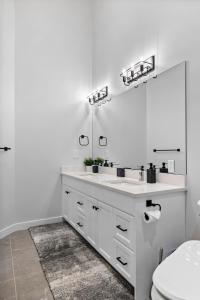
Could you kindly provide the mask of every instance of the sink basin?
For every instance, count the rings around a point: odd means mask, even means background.
[[[96,181],[101,182],[106,184],[110,184],[124,186],[129,187],[127,186],[132,186],[141,185],[145,183],[143,182],[132,179],[124,178],[116,178],[110,179],[109,176],[111,175],[107,175],[98,173],[83,172],[76,175],[83,177],[87,179],[93,179]]]
[[[128,186],[141,185],[145,183],[139,181],[126,179],[112,179],[114,180],[110,180],[104,181],[105,183],[124,186]]]
[[[100,180],[104,179],[105,176],[103,174],[95,173],[80,173],[76,175],[79,175],[77,176],[88,178],[94,178],[95,180],[99,180],[102,179]]]

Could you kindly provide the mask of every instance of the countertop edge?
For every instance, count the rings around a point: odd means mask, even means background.
[[[119,189],[113,186],[113,187],[108,185],[97,182],[71,174],[70,174],[66,172],[61,172],[61,176],[65,176],[69,177],[82,181],[82,182],[89,183],[96,186],[105,188],[106,189],[123,194],[130,197],[131,196],[135,198],[139,198],[145,196],[152,196],[164,194],[183,192],[187,192],[187,189],[184,187],[177,187],[170,189],[157,191],[153,191],[137,193],[132,192]]]

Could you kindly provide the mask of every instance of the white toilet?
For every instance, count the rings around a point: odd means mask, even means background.
[[[152,300],[200,300],[200,241],[189,241],[184,243],[158,266],[153,275],[153,285],[151,293]]]

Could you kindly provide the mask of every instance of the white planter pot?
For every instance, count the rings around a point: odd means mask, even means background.
[[[92,166],[86,166],[85,168],[86,172],[90,172],[91,174],[92,170]]]

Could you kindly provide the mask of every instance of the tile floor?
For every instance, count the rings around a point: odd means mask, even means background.
[[[0,240],[0,300],[54,300],[50,290],[47,282],[40,265],[38,255],[33,242],[27,230],[16,232],[5,238]]]

